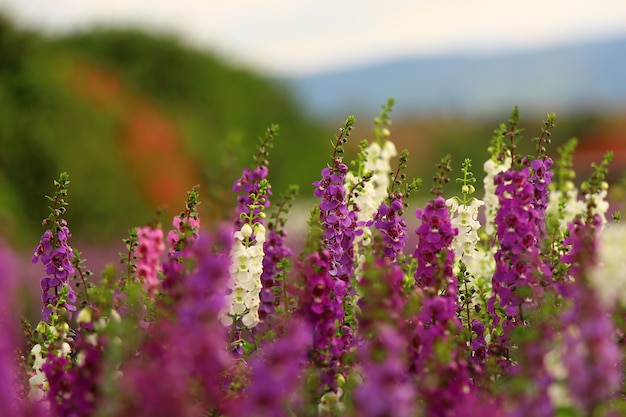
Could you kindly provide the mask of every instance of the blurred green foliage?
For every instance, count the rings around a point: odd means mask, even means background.
[[[0,190],[0,220],[3,225],[1,234],[18,246],[35,244],[46,210],[46,194],[50,193],[53,179],[62,171],[67,171],[71,177],[68,218],[74,234],[82,239],[102,242],[118,237],[130,227],[148,222],[155,210],[142,194],[129,166],[120,153],[119,133],[122,114],[104,110],[78,94],[70,84],[73,66],[87,63],[117,75],[124,90],[144,97],[172,122],[181,133],[189,163],[197,165],[203,174],[201,193],[216,194],[215,204],[223,204],[212,215],[227,217],[236,200],[224,201],[233,181],[252,160],[259,137],[271,123],[279,124],[282,132],[269,160],[281,162],[272,166],[271,180],[276,193],[286,189],[290,183],[309,186],[315,180],[324,161],[324,153],[306,151],[320,142],[326,144],[327,132],[304,118],[284,88],[246,70],[230,68],[211,55],[182,46],[176,39],[152,35],[132,30],[100,30],[53,39],[18,29],[0,15]],[[168,170],[168,160],[163,160],[163,170]],[[181,192],[181,208],[186,193]]]
[[[0,157],[0,178],[2,189],[0,200],[0,212],[4,237],[20,244],[32,244],[32,237],[40,232],[40,224],[45,215],[47,202],[43,196],[51,192],[53,179],[63,170],[73,172],[72,193],[69,199],[73,206],[69,217],[77,229],[105,235],[128,216],[131,221],[140,220],[137,214],[148,209],[135,194],[103,199],[102,196],[115,196],[116,191],[127,189],[128,173],[120,158],[115,158],[116,146],[111,118],[73,96],[64,80],[63,73],[66,64],[46,40],[35,34],[17,31],[8,21],[0,19],[0,66],[0,143],[3,151]],[[95,225],[94,218],[102,223],[99,227]]]

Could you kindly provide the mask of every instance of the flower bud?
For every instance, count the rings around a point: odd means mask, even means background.
[[[77,319],[77,323],[81,323],[83,322],[90,323],[92,319],[92,316],[91,311],[88,307],[84,307],[79,313]]]

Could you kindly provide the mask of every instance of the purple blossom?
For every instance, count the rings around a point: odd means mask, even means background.
[[[406,233],[407,227],[406,221],[400,216],[403,209],[403,194],[398,192],[393,195],[389,205],[385,202],[381,203],[374,217],[374,225],[379,231],[382,238],[382,249],[383,255],[394,262],[402,252],[408,237]]]
[[[150,327],[149,337],[144,340],[139,348],[141,355],[134,357],[121,369],[123,373],[118,384],[123,395],[122,409],[117,415],[148,416],[171,416],[194,417],[220,407],[227,388],[224,383],[228,381],[226,372],[231,358],[226,348],[227,342],[223,328],[217,319],[218,312],[224,307],[229,272],[228,242],[216,242],[203,235],[191,249],[189,255],[196,259],[196,271],[184,278],[180,291],[180,297],[171,316]],[[227,248],[216,252],[212,250],[213,243],[219,243]]]
[[[584,415],[594,415],[596,408],[610,399],[618,390],[622,381],[622,375],[620,351],[613,338],[615,331],[609,312],[605,310],[596,292],[587,280],[586,274],[597,261],[597,232],[601,230],[602,218],[596,214],[590,224],[584,223],[579,216],[568,226],[569,236],[563,243],[569,247],[569,251],[562,256],[562,261],[570,265],[569,274],[573,278],[569,294],[570,304],[561,314],[564,331],[564,344],[563,363],[567,371],[567,385],[572,399],[583,411]]]
[[[403,310],[407,301],[403,291],[404,273],[399,265],[388,258],[377,258],[370,262],[366,262],[363,267],[363,275],[359,283],[361,298],[357,301],[360,310],[359,321],[359,332],[366,335],[371,332],[375,324],[383,321],[397,328],[402,328],[405,324]]]
[[[317,269],[322,272],[311,271],[305,272],[307,279],[307,285],[313,293],[310,311],[317,315],[314,330],[314,344],[318,362],[325,371],[324,383],[331,388],[335,387],[334,377],[341,367],[342,356],[348,351],[352,342],[352,329],[344,323],[344,301],[347,295],[353,296],[355,292],[351,282],[353,276],[355,263],[354,238],[364,232],[358,227],[357,215],[355,211],[349,209],[344,183],[348,168],[339,156],[333,160],[333,166],[322,169],[322,179],[312,184],[315,186],[314,195],[319,198],[320,222],[322,228],[323,252],[311,255],[310,263],[323,263]]]
[[[338,331],[347,336],[351,336],[351,330],[342,325],[344,317],[344,312],[342,303],[335,293],[336,282],[343,282],[334,280],[329,273],[330,263],[330,254],[325,249],[312,253],[302,262],[297,265],[300,273],[306,282],[300,300],[301,309],[300,313],[311,326],[313,331],[313,361],[322,372],[323,383],[332,390],[336,387],[335,377],[343,368],[342,360],[343,354],[349,349],[349,342],[337,335]]]
[[[487,416],[492,417],[510,417],[509,414],[505,410],[499,398],[488,397],[479,391],[475,390],[460,398],[454,405],[454,411],[451,415],[462,417],[483,417]]]
[[[287,325],[283,334],[277,341],[263,347],[249,361],[251,379],[242,396],[233,400],[230,407],[232,417],[246,417],[250,416],[261,417],[288,417],[294,415],[294,411],[302,406],[302,388],[304,384],[304,373],[307,363],[307,349],[310,343],[311,337],[310,329],[306,325],[293,321]]]
[[[355,255],[354,250],[354,237],[363,233],[358,227],[357,215],[355,211],[349,209],[344,183],[348,167],[341,162],[341,158],[336,158],[333,168],[327,167],[322,170],[322,180],[312,183],[316,188],[313,194],[320,199],[320,221],[323,230],[322,235],[324,246],[330,254],[331,265],[329,274],[337,280],[342,280],[343,284],[337,283],[336,296],[342,298],[348,293],[353,293],[350,283],[354,270]],[[345,291],[339,289],[341,285]]]
[[[244,168],[242,176],[234,182],[232,190],[241,194],[237,199],[237,215],[234,222],[236,230],[240,230],[243,225],[246,221],[242,220],[242,214],[255,217],[262,211],[270,206],[269,198],[265,198],[262,203],[263,207],[251,207],[254,203],[254,195],[258,195],[261,188],[260,184],[262,180],[266,180],[268,175],[268,166],[255,166],[251,171],[248,167]],[[266,195],[272,195],[271,187],[268,183],[266,191]],[[257,222],[263,220],[257,218]]]
[[[71,318],[71,312],[76,311],[76,295],[70,284],[69,279],[74,273],[74,268],[72,262],[75,256],[73,250],[68,244],[68,240],[71,236],[67,223],[64,219],[59,219],[56,225],[44,232],[39,244],[35,249],[32,259],[33,264],[36,264],[40,259],[45,268],[45,272],[47,276],[41,279],[42,297],[43,306],[42,317],[43,321],[50,322],[50,317],[54,308],[60,300],[60,295],[63,289],[67,289],[67,295],[64,303],[61,307],[65,308]]]
[[[405,339],[397,328],[384,324],[379,323],[374,332],[373,338],[366,343],[359,346],[357,356],[362,366],[363,376],[363,382],[356,387],[353,394],[357,415],[364,417],[380,417],[385,416],[410,417],[415,415],[417,402],[415,388],[411,382],[410,376],[406,371],[408,366],[406,356],[407,348]]]
[[[545,226],[544,211],[547,196],[545,186],[551,176],[545,171],[551,164],[542,159],[534,161],[532,165],[535,170],[531,177],[529,167],[518,171],[510,169],[496,175],[494,181],[500,206],[495,218],[500,246],[494,256],[496,267],[492,280],[493,295],[488,302],[487,309],[492,316],[494,326],[502,325],[502,335],[492,338],[487,350],[507,374],[522,378],[537,388],[528,392],[517,393],[510,400],[512,405],[511,416],[552,416],[555,411],[547,391],[553,381],[544,364],[544,357],[548,352],[553,330],[541,322],[533,324],[535,337],[530,340],[520,339],[517,348],[521,355],[515,363],[510,358],[511,334],[516,327],[528,325],[527,317],[538,305],[544,294],[544,289],[551,286],[551,267],[543,263],[540,254],[541,231]],[[498,310],[498,306],[503,310],[503,318]]]
[[[96,410],[97,403],[101,394],[100,385],[103,352],[103,346],[99,344],[96,336],[96,343],[85,336],[89,333],[96,335],[87,329],[81,329],[75,345],[77,356],[76,363],[71,362],[69,358],[49,353],[42,367],[49,385],[48,398],[54,415],[61,417],[88,417],[93,415]]]
[[[548,204],[549,188],[553,174],[550,170],[553,164],[553,160],[547,156],[543,156],[532,161],[530,165],[532,170],[528,180],[533,185],[534,191],[534,199],[533,204],[536,214],[535,221],[541,235],[545,234],[545,214]]]
[[[485,339],[485,327],[483,323],[476,319],[471,322],[472,338],[470,344],[470,349],[472,352],[471,359],[474,364],[479,366],[483,366],[487,356],[487,343]]]
[[[267,322],[275,310],[275,306],[279,304],[279,300],[275,300],[274,287],[277,286],[276,278],[280,271],[278,266],[283,260],[288,258],[294,254],[285,243],[285,239],[287,234],[285,230],[275,230],[272,228],[268,231],[264,246],[263,271],[261,275],[261,280],[262,288],[260,294],[260,298],[259,317],[262,322]],[[258,325],[255,329],[258,329]]]
[[[417,218],[421,220],[421,224],[416,231],[418,238],[418,245],[412,256],[417,259],[418,264],[415,276],[416,284],[423,289],[428,289],[437,294],[446,288],[453,292],[447,297],[451,300],[455,299],[457,288],[457,281],[452,271],[454,253],[451,247],[454,237],[458,234],[458,230],[452,227],[448,210],[443,197],[437,197],[433,200],[429,201],[423,210],[417,208],[416,213]]]
[[[460,357],[459,348],[450,334],[459,332],[461,324],[456,314],[458,307],[457,287],[459,282],[453,272],[454,253],[452,249],[452,242],[459,230],[451,226],[449,213],[444,199],[440,195],[427,203],[424,210],[417,209],[416,215],[422,221],[416,232],[419,240],[413,255],[418,262],[415,274],[416,285],[423,294],[422,305],[416,317],[409,352],[413,372],[423,381],[418,388],[428,407],[428,415],[443,416],[449,415],[455,403],[468,392],[469,385],[468,363]],[[445,347],[449,354],[443,356],[436,349]]]
[[[71,370],[71,364],[68,358],[64,356],[58,356],[50,352],[46,357],[45,361],[42,365],[42,370],[45,374],[49,384],[49,389],[47,394],[53,414],[57,416],[69,416],[71,411],[71,406],[69,402],[63,400],[70,397],[75,384]]]
[[[495,219],[500,246],[495,255],[496,267],[492,280],[493,295],[488,303],[488,311],[493,316],[495,327],[502,321],[503,335],[497,342],[504,346],[512,330],[523,324],[524,311],[536,305],[536,301],[543,293],[542,281],[546,283],[550,282],[550,268],[542,264],[539,254],[539,216],[535,207],[535,189],[529,181],[529,169],[525,168],[521,171],[510,169],[496,175],[494,180],[500,205]],[[496,311],[496,303],[504,310],[505,318],[501,318]]]

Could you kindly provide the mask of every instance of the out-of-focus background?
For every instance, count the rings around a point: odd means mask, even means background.
[[[302,196],[309,196],[331,152],[330,142],[347,115],[355,114],[357,123],[347,158],[354,157],[360,140],[371,137],[372,119],[389,96],[396,99],[391,137],[399,149],[410,150],[409,175],[424,177],[427,191],[436,161],[451,152],[456,173],[464,157],[472,157],[478,179],[492,132],[519,104],[528,148],[549,112],[558,113],[552,148],[575,135],[581,140],[575,159],[582,180],[591,161],[599,162],[605,150],[615,150],[611,179],[616,182],[626,166],[626,1],[528,0],[518,2],[486,0],[295,1],[291,0],[242,1],[183,0],[164,2],[144,0],[0,0],[0,235],[14,247],[30,250],[37,242],[47,210],[45,195],[53,193],[52,182],[64,170],[71,178],[68,218],[76,243],[117,245],[130,227],[149,222],[158,207],[166,207],[169,216],[182,209],[186,191],[200,183],[204,221],[229,218],[236,203],[230,184],[252,160],[259,138],[272,123],[282,128],[271,154],[270,178],[276,195],[293,183],[300,185]]]

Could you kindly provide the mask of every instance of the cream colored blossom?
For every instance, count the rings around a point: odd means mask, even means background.
[[[459,204],[456,198],[449,198],[446,202],[450,212],[452,227],[457,228],[458,233],[453,242],[453,249],[455,253],[455,258],[462,261],[467,264],[469,259],[474,257],[477,250],[477,246],[479,241],[478,230],[482,226],[478,219],[479,212],[479,208],[484,205],[483,201],[473,198],[469,204]]]
[[[572,182],[568,181],[565,185],[565,189],[563,191],[559,190],[552,191],[549,195],[548,205],[546,211],[547,214],[556,216],[559,222],[559,230],[563,233],[567,232],[568,224],[578,215],[582,215],[586,209],[586,205],[584,201],[578,199],[578,191]]]
[[[257,223],[253,226],[246,224],[233,234],[234,241],[231,250],[231,263],[229,270],[231,278],[229,284],[230,293],[227,300],[227,309],[219,315],[220,322],[227,327],[233,325],[233,317],[240,316],[244,325],[249,328],[256,326],[260,321],[258,314],[258,309],[260,305],[260,293],[262,286],[260,278],[263,270],[262,260],[264,256],[263,243],[266,237],[265,227],[261,223]]]
[[[390,175],[391,170],[390,159],[398,155],[394,143],[390,141],[386,141],[381,145],[375,142],[369,145],[365,148],[366,158],[364,162],[364,171],[372,175],[370,180],[365,183],[359,195],[354,198],[354,202],[359,208],[357,215],[358,221],[366,221],[371,220],[382,202],[386,198],[390,181]],[[349,172],[346,176],[346,189],[350,189],[362,179]],[[366,234],[362,240],[370,236]]]
[[[483,168],[487,175],[485,177],[483,181],[484,185],[485,195],[483,199],[485,207],[486,218],[485,229],[488,235],[494,235],[495,229],[494,220],[499,207],[499,202],[495,192],[496,187],[494,183],[495,176],[499,173],[510,169],[512,161],[510,157],[508,157],[501,163],[490,158],[484,164]]]
[[[621,224],[608,224],[602,231],[599,236],[598,249],[598,264],[590,271],[589,278],[591,283],[599,295],[601,301],[607,308],[612,309],[617,303],[626,308],[626,225]]]

